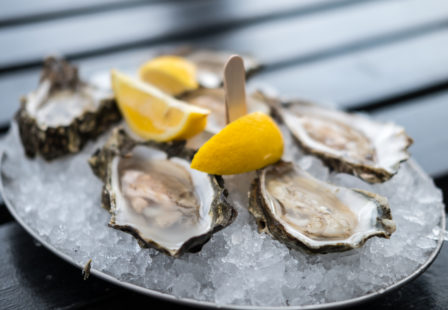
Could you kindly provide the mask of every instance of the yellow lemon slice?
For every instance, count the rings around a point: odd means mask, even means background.
[[[262,168],[279,160],[283,153],[283,149],[284,145],[282,135],[280,130],[271,117],[261,112],[254,112],[238,119],[229,124],[204,144],[195,155],[191,164],[192,168],[211,174],[223,175],[236,174],[242,173]]]
[[[111,80],[112,78],[112,86],[120,110],[126,122],[132,131],[143,139],[160,141],[179,140],[190,138],[204,130],[207,120],[207,116],[210,112],[209,110],[197,107],[178,100],[164,93],[158,89],[142,81],[130,77],[112,69]]]
[[[169,94],[174,96],[198,88],[198,83],[196,79],[196,68],[195,64],[181,57],[175,56],[160,56],[149,61],[140,67],[139,74],[140,78],[144,81],[151,84]]]

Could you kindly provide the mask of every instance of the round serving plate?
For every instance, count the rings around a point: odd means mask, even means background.
[[[331,309],[359,304],[374,299],[395,289],[411,281],[423,273],[431,264],[436,258],[443,244],[444,238],[443,232],[446,224],[445,211],[441,204],[439,227],[440,231],[438,237],[436,246],[424,263],[400,280],[379,290],[355,298],[322,304],[318,304],[299,306],[285,306],[273,307],[226,305],[186,298],[181,298],[165,293],[163,293],[124,281],[103,272],[92,267],[90,273],[95,276],[115,284],[142,294],[169,301],[196,307],[230,309],[276,309],[280,310],[287,309]],[[5,203],[8,209],[18,223],[34,238],[55,254],[78,268],[82,269],[85,267],[80,264],[72,257],[61,251],[57,246],[46,240],[34,229],[26,223],[26,217],[19,215],[15,203],[5,191],[5,184],[9,181],[5,179],[4,166],[6,155],[4,151],[0,150],[0,189]],[[413,160],[409,160],[409,164],[415,167],[415,171],[423,177],[427,177]]]

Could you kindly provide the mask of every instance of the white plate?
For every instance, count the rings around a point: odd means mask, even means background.
[[[47,248],[58,256],[81,269],[84,267],[76,258],[64,252],[56,245],[51,243],[36,229],[28,224],[27,216],[18,211],[17,199],[12,199],[9,192],[9,188],[13,182],[17,182],[17,179],[11,179],[11,176],[4,172],[7,165],[8,157],[6,152],[1,153],[0,164],[0,189],[6,205],[13,216],[20,223],[24,229]],[[270,309],[302,309],[333,308],[357,304],[377,297],[399,287],[417,277],[425,271],[435,259],[440,250],[443,243],[443,234],[439,233],[436,246],[428,255],[426,261],[418,266],[404,277],[392,284],[386,284],[380,289],[358,297],[329,303],[298,306],[293,306],[267,307]],[[219,304],[211,302],[178,297],[173,294],[162,293],[133,283],[113,276],[95,268],[93,263],[91,274],[115,284],[146,295],[159,298],[170,301],[200,307],[206,307],[236,309],[256,309],[267,308],[262,306],[231,305]],[[445,214],[443,205],[440,203],[440,215],[439,226],[433,227],[443,233],[445,226]],[[418,178],[428,178],[421,170],[415,162],[411,160],[409,164],[416,173]],[[53,224],[56,226],[62,224],[55,219]],[[98,225],[105,226],[103,222],[98,222]]]

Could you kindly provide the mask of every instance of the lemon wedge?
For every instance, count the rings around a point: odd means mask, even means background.
[[[140,79],[160,89],[168,94],[175,96],[187,91],[193,90],[198,88],[198,83],[196,79],[196,68],[195,64],[181,57],[175,56],[160,56],[149,61],[140,67],[139,72]]]
[[[209,110],[197,107],[176,99],[164,93],[158,89],[142,81],[130,77],[113,69],[111,74],[112,86],[120,110],[127,124],[134,133],[146,140],[164,141],[188,139],[203,131],[206,125]]]
[[[283,153],[284,142],[280,130],[271,117],[261,112],[255,112],[244,116],[232,122],[211,138],[201,147],[195,155],[191,164],[191,168],[211,174],[224,175],[244,173],[250,171],[262,168],[279,160]]]

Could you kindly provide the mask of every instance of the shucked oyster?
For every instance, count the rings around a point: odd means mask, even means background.
[[[70,65],[65,60],[48,57],[45,62],[38,89],[23,98],[21,107],[15,116],[19,126],[21,139],[27,155],[31,158],[40,153],[45,159],[50,160],[63,155],[80,151],[86,142],[102,133],[113,123],[121,118],[111,92],[99,89],[79,80],[77,68]]]
[[[196,49],[188,47],[183,47],[174,53],[191,60],[197,66],[197,79],[200,85],[206,88],[219,88],[222,84],[223,68],[229,57],[233,55],[234,53],[223,51],[217,51],[205,49]],[[252,57],[247,55],[242,55],[246,71],[246,75],[249,76],[258,69],[260,68],[260,64]]]
[[[207,124],[204,132],[203,132],[188,142],[188,146],[194,148],[198,148],[213,135],[217,133],[226,126],[226,116],[225,93],[224,88],[219,88],[215,89],[200,89],[187,93],[181,97],[182,100],[194,105],[210,110],[211,112],[207,119]],[[247,96],[247,102],[246,102],[249,113],[259,111],[270,115],[270,99],[264,96],[261,92],[257,91]]]
[[[368,182],[374,183],[387,181],[398,171],[400,163],[410,158],[407,150],[412,143],[412,139],[406,134],[403,128],[391,123],[378,123],[363,116],[321,107],[307,102],[293,102],[285,105],[280,114],[289,129],[304,149],[308,152],[319,157],[337,171],[349,173],[356,175]]]
[[[109,226],[130,233],[137,239],[142,247],[153,247],[171,256],[178,256],[184,252],[197,252],[211,238],[212,234],[229,225],[235,218],[236,212],[226,199],[228,194],[221,177],[209,175],[189,168],[193,152],[184,148],[183,143],[172,143],[136,142],[129,137],[123,129],[117,128],[103,148],[95,153],[90,160],[91,167],[96,175],[103,179],[105,184],[103,189],[102,204],[112,214]]]
[[[201,89],[190,92],[181,97],[181,99],[191,104],[208,109],[212,112],[208,117],[206,131],[215,134],[217,133],[226,126],[226,116],[225,93],[224,88],[218,88],[216,89]],[[261,92],[254,92],[247,97],[247,103],[248,113],[259,111],[268,114],[270,113],[270,106]]]
[[[258,171],[258,176],[252,184],[250,195],[249,210],[255,217],[258,225],[259,231],[268,233],[291,248],[308,250],[321,253],[347,250],[362,246],[366,240],[374,236],[389,238],[391,234],[396,230],[386,198],[366,191],[335,186],[318,180],[291,163],[280,162]]]

